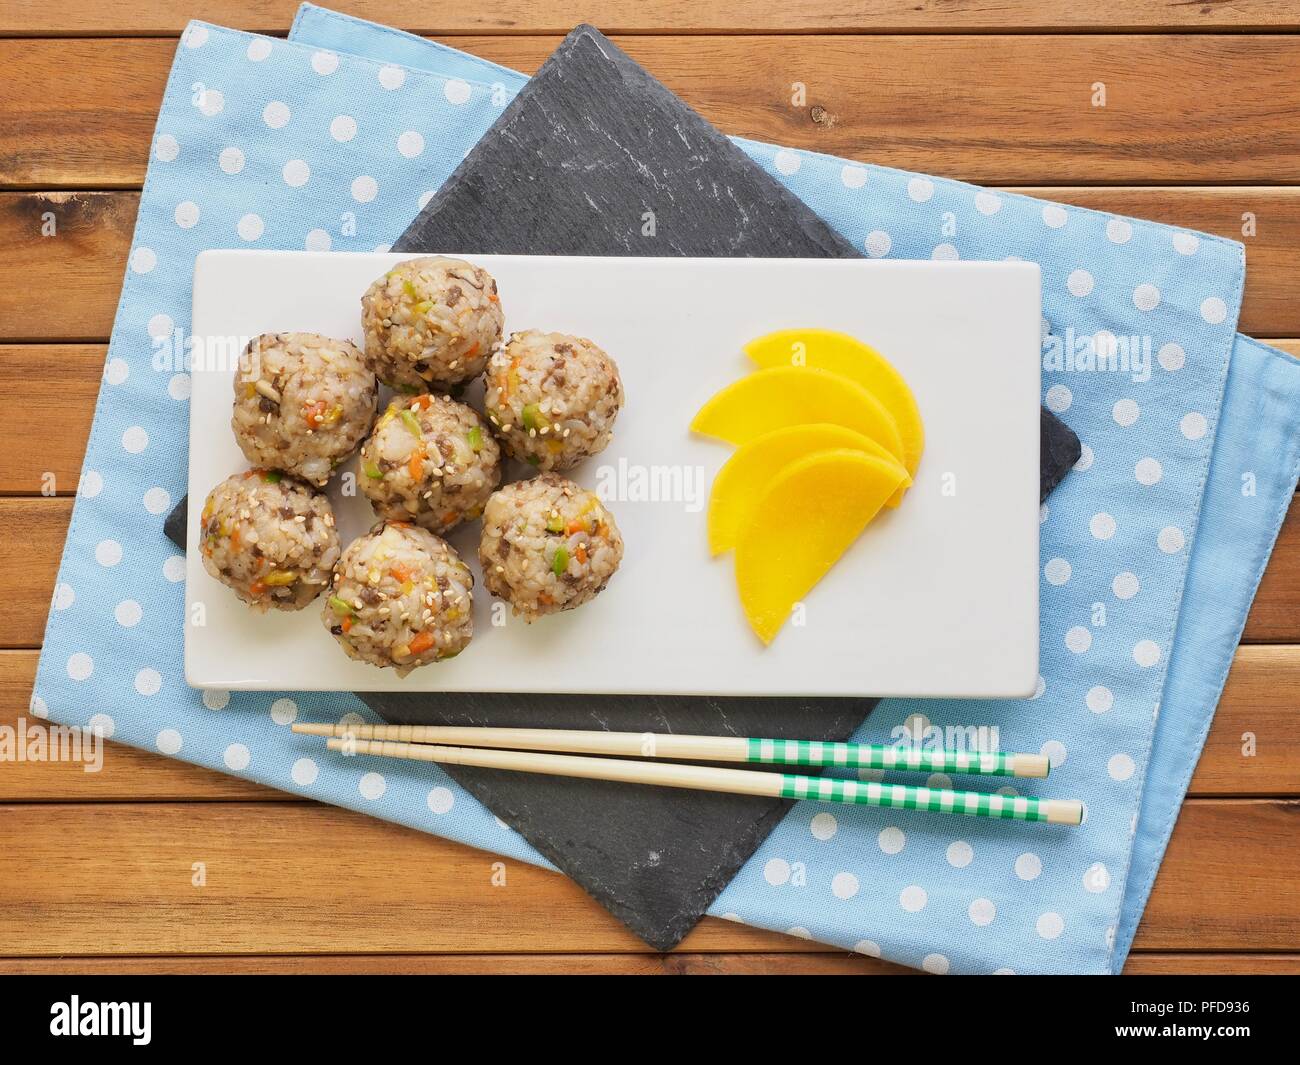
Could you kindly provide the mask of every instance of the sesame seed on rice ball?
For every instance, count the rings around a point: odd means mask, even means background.
[[[340,555],[340,543],[329,498],[306,483],[274,470],[257,469],[229,476],[210,491],[205,502],[200,521],[200,551],[204,567],[211,576],[229,587],[247,604],[261,613],[271,609],[290,611],[303,609],[329,585],[333,566]]]
[[[488,357],[501,341],[504,318],[495,280],[484,270],[462,260],[433,256],[404,261],[373,282],[361,299],[366,358],[380,380],[396,390],[411,393],[435,389],[452,389],[481,374]]]
[[[234,406],[230,425],[241,450],[250,463],[287,472],[320,487],[326,484],[335,468],[354,451],[370,429],[377,411],[378,381],[355,344],[314,333],[267,333],[253,339],[245,350],[242,368],[234,376]]]
[[[597,454],[609,444],[617,415],[624,402],[623,387],[615,360],[589,339],[563,334],[527,330],[513,334],[504,348],[494,353],[488,361],[485,395],[485,409],[508,454],[543,471],[568,469],[585,458]]]
[[[623,556],[623,540],[613,516],[595,494],[554,473],[543,473],[532,479],[509,484],[492,495],[485,508],[479,554],[487,591],[511,604],[516,614],[531,622],[545,615],[579,607],[599,594],[616,571]]]
[[[416,397],[396,396],[361,449],[358,481],[377,514],[382,518],[413,522],[435,533],[444,533],[463,521],[476,519],[501,478],[500,448],[481,416],[471,408],[448,397],[425,394]]]
[[[322,609],[322,622],[350,658],[380,667],[392,667],[402,678],[417,667],[457,656],[471,642],[473,634],[472,589],[474,576],[451,546],[430,531],[402,522],[382,522],[347,547],[335,568],[332,591]]]

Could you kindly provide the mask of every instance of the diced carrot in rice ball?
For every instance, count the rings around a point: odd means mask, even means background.
[[[614,517],[595,494],[554,473],[543,473],[532,479],[509,484],[491,496],[484,511],[479,556],[488,592],[511,603],[515,613],[530,622],[543,616],[579,607],[602,592],[622,561],[624,544]]]
[[[513,334],[504,348],[489,359],[485,384],[485,411],[508,454],[543,471],[569,469],[585,458],[598,454],[610,441],[616,419],[625,399],[618,367],[609,355],[587,338],[528,330]]]
[[[415,668],[458,655],[473,639],[472,573],[452,547],[436,535],[415,525],[384,521],[348,546],[334,569],[332,589],[322,610],[322,621],[350,658],[377,666],[395,669],[399,676],[405,676]]]

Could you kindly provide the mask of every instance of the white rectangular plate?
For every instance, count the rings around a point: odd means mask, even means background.
[[[186,678],[196,688],[780,695],[1021,697],[1034,691],[1038,666],[1038,558],[1040,279],[1036,264],[1013,263],[525,257],[463,254],[497,278],[508,331],[535,328],[589,336],[616,358],[628,397],[609,449],[569,473],[578,483],[602,492],[627,543],[623,564],[600,597],[581,608],[528,625],[514,618],[483,590],[477,560],[478,523],[448,537],[475,572],[475,637],[459,658],[418,669],[406,678],[347,659],[321,623],[318,603],[300,612],[255,614],[205,572],[197,549],[187,552]],[[898,368],[915,392],[928,439],[918,476],[901,507],[875,520],[805,601],[802,626],[790,622],[766,649],[749,629],[738,602],[731,558],[710,559],[706,543],[706,492],[731,448],[688,432],[691,417],[714,392],[752,369],[741,345],[771,331],[797,326],[842,330],[875,346]],[[195,358],[191,404],[189,543],[195,546],[202,499],[219,480],[248,467],[230,431],[232,355],[242,340],[267,331],[310,331],[362,343],[359,300],[367,285],[407,255],[211,251],[196,261],[193,315]],[[364,496],[343,497],[337,476],[330,489],[345,544],[375,521]]]

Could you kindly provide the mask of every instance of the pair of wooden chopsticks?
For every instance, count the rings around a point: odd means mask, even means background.
[[[1046,778],[1050,768],[1046,756],[1005,752],[939,751],[865,744],[755,738],[563,730],[436,726],[294,723],[294,732],[325,737],[329,748],[350,755],[359,754],[498,769],[712,791],[929,811],[1023,821],[1076,825],[1083,823],[1083,804],[1077,800],[1046,799],[644,760],[696,758],[711,761],[934,772]],[[627,757],[583,757],[594,753]]]

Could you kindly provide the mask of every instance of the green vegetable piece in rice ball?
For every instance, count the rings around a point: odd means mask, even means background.
[[[485,507],[479,556],[488,592],[511,603],[515,613],[530,622],[546,615],[580,606],[599,594],[616,571],[623,557],[623,540],[613,516],[595,494],[554,473],[543,473],[532,479],[511,484],[494,493]]]
[[[320,487],[327,483],[334,469],[355,450],[372,426],[378,407],[378,382],[359,349],[349,341],[332,339],[311,333],[280,333],[257,336],[247,346],[241,367],[234,377],[234,406],[231,424],[237,443],[250,463],[283,470]]]
[[[470,407],[446,397],[427,395],[394,398],[361,449],[359,484],[380,518],[413,522],[436,533],[444,533],[461,522],[478,518],[501,477],[501,450],[480,415]]]
[[[485,398],[486,411],[508,454],[541,470],[564,470],[604,449],[611,439],[615,421],[625,399],[617,364],[599,347],[587,338],[529,330],[513,334],[504,349],[493,354],[488,363]]]
[[[481,374],[491,352],[501,343],[504,319],[495,280],[485,271],[463,260],[441,257],[426,257],[404,261],[371,284],[361,300],[366,359],[382,381],[400,392],[415,393],[433,389],[451,389]]]
[[[473,635],[472,573],[449,544],[431,532],[405,522],[383,522],[348,546],[334,569],[332,593],[323,606],[322,621],[350,658],[380,667],[392,667],[403,677],[419,666],[456,656],[470,643]]]
[[[270,609],[292,611],[304,608],[329,586],[332,570],[341,553],[333,512],[327,497],[302,481],[271,470],[257,469],[230,476],[209,492],[200,519],[200,549],[204,567],[210,575],[235,591],[241,600],[262,613]]]

